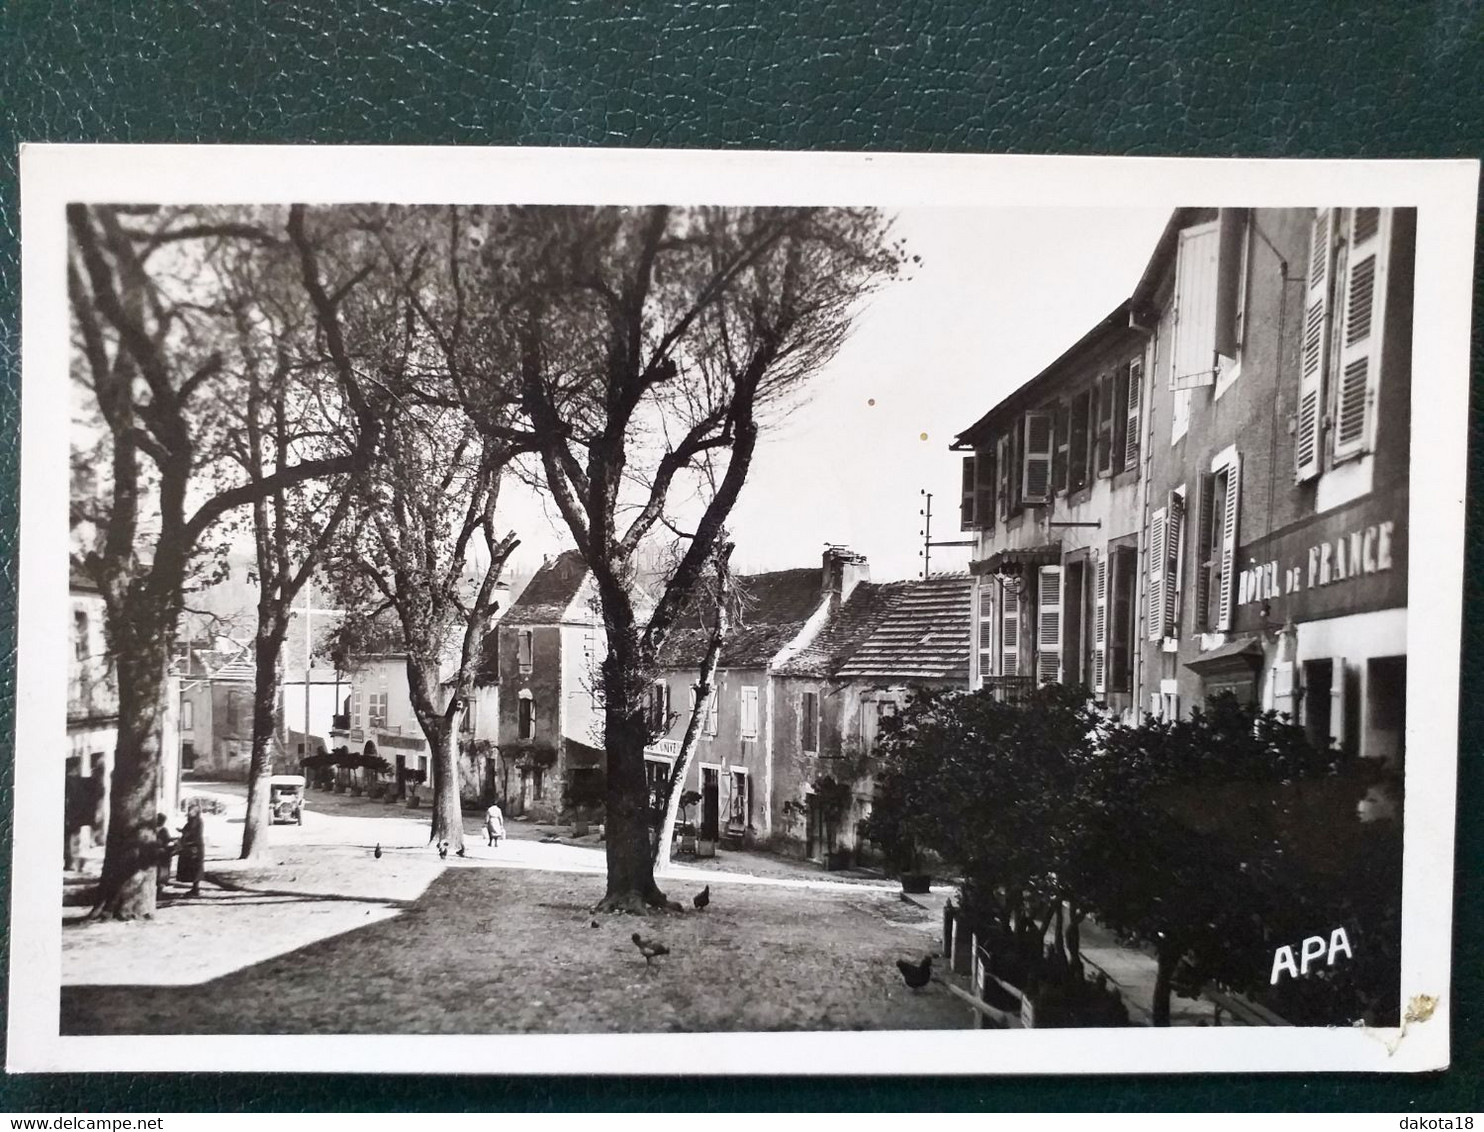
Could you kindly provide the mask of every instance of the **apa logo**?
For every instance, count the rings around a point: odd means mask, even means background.
[[[1308,937],[1302,942],[1297,963],[1293,947],[1285,945],[1276,950],[1269,985],[1276,985],[1285,971],[1292,977],[1297,978],[1301,974],[1307,974],[1311,965],[1327,954],[1326,966],[1333,966],[1338,955],[1342,952],[1347,959],[1353,959],[1353,954],[1344,927],[1339,927],[1332,932],[1327,945],[1322,936]]]

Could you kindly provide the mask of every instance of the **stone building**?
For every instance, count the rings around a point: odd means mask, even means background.
[[[700,792],[699,833],[741,845],[757,841],[822,863],[860,848],[858,826],[870,810],[879,719],[896,711],[918,686],[962,687],[969,676],[969,580],[966,576],[943,576],[915,582],[872,583],[864,557],[834,546],[825,552],[821,566],[737,577],[742,611],[723,644],[714,697],[684,789]],[[668,720],[668,728],[647,753],[656,792],[668,777],[695,703],[695,686],[710,634],[694,621],[676,633],[653,699],[656,721]]]
[[[567,551],[547,562],[505,612],[496,629],[494,668],[499,689],[497,742],[503,795],[511,815],[549,820],[560,814],[574,779],[599,775],[602,764],[602,719],[596,692],[597,670],[607,649],[590,574],[577,551]]]
[[[976,531],[973,686],[1057,681],[1084,684],[1113,711],[1176,717],[1219,690],[1292,715],[1316,740],[1398,766],[1405,720],[1411,332],[1416,218],[1410,210],[1362,208],[1176,209],[1130,297],[1058,359],[966,429],[954,446],[974,452],[964,460],[963,526]]]

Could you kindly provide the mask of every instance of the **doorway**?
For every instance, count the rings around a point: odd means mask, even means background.
[[[720,814],[719,795],[719,767],[701,767],[702,784],[701,837],[708,840],[719,840],[719,818]]]

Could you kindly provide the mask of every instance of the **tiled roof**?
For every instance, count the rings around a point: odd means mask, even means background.
[[[821,572],[818,566],[737,577],[736,584],[741,610],[728,632],[720,663],[723,668],[760,668],[766,666],[799,632],[821,603]],[[704,619],[696,611],[682,619],[669,636],[662,661],[668,666],[700,665],[709,642],[711,615],[707,612]]]
[[[942,575],[906,584],[905,592],[882,614],[874,629],[833,672],[839,678],[904,678],[961,680],[967,685],[971,635],[970,609],[972,581],[967,575]]]
[[[541,568],[500,620],[503,625],[542,625],[559,624],[589,575],[579,551],[569,549]]]
[[[856,585],[845,602],[828,620],[810,644],[777,670],[782,674],[825,676],[832,675],[875,631],[892,609],[906,597],[914,582],[875,583],[863,582]]]

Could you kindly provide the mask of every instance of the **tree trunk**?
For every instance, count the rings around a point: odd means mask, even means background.
[[[270,822],[268,812],[270,779],[273,772],[273,743],[279,724],[279,699],[283,672],[282,649],[287,629],[287,617],[281,617],[265,622],[261,611],[255,646],[255,674],[252,745],[248,782],[247,806],[240,857],[244,859],[256,858],[266,852]]]
[[[450,851],[461,855],[464,848],[463,820],[457,752],[459,713],[451,707],[443,717],[442,733],[433,752],[434,792],[432,819],[432,838],[436,841],[447,841]]]
[[[635,635],[609,622],[609,651],[602,664],[604,704],[607,789],[605,822],[607,873],[607,890],[597,910],[642,912],[652,907],[668,907],[667,899],[655,882],[649,823],[649,802],[643,755],[649,733],[641,694],[642,676]]]
[[[1178,958],[1178,953],[1175,948],[1167,943],[1161,942],[1157,952],[1157,970],[1152,1002],[1152,1024],[1157,1027],[1168,1027],[1170,1022],[1173,975]]]
[[[155,829],[158,812],[161,762],[160,729],[166,669],[163,663],[151,664],[151,658],[122,654],[117,657],[119,693],[118,735],[110,793],[110,816],[102,874],[93,913],[124,920],[152,916],[156,908],[157,844]]]
[[[458,715],[452,708],[440,709],[437,702],[439,682],[437,662],[408,654],[406,662],[411,703],[429,746],[433,795],[429,843],[447,841],[450,852],[461,853],[464,848],[462,812],[460,803],[458,765],[455,753]]]

